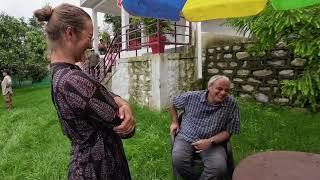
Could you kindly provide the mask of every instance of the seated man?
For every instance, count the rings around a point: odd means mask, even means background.
[[[201,91],[187,92],[177,96],[173,97],[170,108],[170,112],[172,117],[172,123],[170,127],[170,133],[177,133],[174,143],[172,152],[173,164],[175,168],[182,177],[187,180],[193,180],[198,178],[194,173],[191,166],[193,153],[198,153],[204,165],[204,169],[200,178],[202,180],[223,180],[227,173],[226,152],[222,144],[228,141],[232,134],[238,134],[240,130],[240,119],[239,106],[233,97],[229,96],[230,88],[230,80],[225,76],[218,75],[211,77],[208,83],[208,87],[207,91]],[[178,121],[177,109],[181,109],[185,111],[182,117],[182,121],[180,125]]]

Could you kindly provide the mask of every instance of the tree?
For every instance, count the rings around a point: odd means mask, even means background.
[[[25,63],[28,77],[32,79],[33,82],[38,82],[45,78],[46,77],[48,72],[47,67],[48,62],[45,56],[44,55],[46,51],[47,43],[46,43],[44,34],[38,26],[29,26],[29,30],[26,34],[26,42],[25,47],[28,53],[28,58]]]
[[[308,8],[284,11],[275,11],[269,3],[264,11],[255,16],[243,18],[231,19],[227,23],[237,28],[238,31],[243,33],[250,32],[256,41],[257,42],[255,46],[252,50],[258,52],[262,52],[273,48],[279,42],[283,42],[288,45],[286,46],[294,52],[295,56],[307,59],[307,64],[305,67],[304,72],[298,79],[292,80],[283,80],[281,89],[283,94],[292,98],[295,97],[298,103],[303,106],[309,104],[315,110],[320,107],[319,103],[320,99],[320,29],[320,6],[314,6]]]
[[[0,42],[0,63],[1,69],[7,69],[10,71],[14,71],[23,73],[22,66],[24,59],[20,60],[26,53],[25,48],[24,50],[23,45],[25,41],[25,33],[27,32],[27,28],[24,25],[20,20],[5,14],[0,14],[0,35],[1,33]]]
[[[44,24],[46,23],[37,21],[36,17],[32,16],[34,17],[29,18],[29,26],[33,27],[38,30],[41,30],[44,26]]]
[[[104,41],[102,42],[110,43],[111,39],[110,41],[110,36],[107,32],[103,32],[99,35],[102,36],[100,38]]]
[[[47,75],[46,62],[44,54],[46,47],[46,43],[43,31],[42,30],[42,25],[31,19],[28,24],[22,19],[18,19],[7,15],[3,13],[0,16],[0,69],[7,69],[12,72],[15,79],[21,80],[26,79],[30,79],[34,82],[40,81]]]
[[[107,14],[106,13],[104,17],[105,19],[104,21],[107,23],[112,24],[113,28],[113,35],[116,35],[117,32],[120,31],[121,31],[121,16],[115,16]],[[122,32],[118,32],[120,33]]]

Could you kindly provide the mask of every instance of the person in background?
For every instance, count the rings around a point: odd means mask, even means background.
[[[93,50],[95,49],[91,49],[88,55],[89,64],[90,68],[90,74],[92,74],[95,78],[99,77],[100,73],[100,68],[99,63],[100,59],[99,54],[98,54]]]
[[[51,86],[51,91],[52,101],[55,107],[64,133],[70,141],[71,145],[71,157],[69,167],[68,180],[131,180],[130,173],[121,138],[128,138],[134,135],[135,129],[135,123],[131,108],[127,102],[117,95],[107,90],[104,86],[81,70],[75,63],[80,60],[86,50],[92,48],[93,25],[90,16],[82,9],[73,5],[64,3],[54,8],[47,6],[35,11],[34,15],[38,20],[47,22],[45,26],[45,30],[49,44],[52,77]]]
[[[102,38],[101,40],[100,38],[98,46],[98,50],[100,54],[101,55],[105,55],[106,53],[107,47],[104,42]]]
[[[8,111],[11,111],[13,109],[12,100],[12,96],[13,92],[12,87],[12,78],[9,76],[8,71],[4,70],[3,73],[2,72],[4,78],[3,79],[1,83],[2,91],[2,95],[4,96],[4,100]]]
[[[187,92],[173,97],[170,109],[172,120],[170,128],[170,133],[176,133],[176,137],[174,143],[172,153],[173,164],[174,166],[182,177],[187,180],[195,180],[199,178],[193,172],[191,167],[193,154],[198,153],[204,165],[200,180],[223,180],[227,174],[227,156],[223,144],[227,142],[233,134],[238,134],[240,131],[240,118],[239,107],[235,99],[231,96],[229,96],[231,81],[225,76],[217,75],[212,77],[211,77],[208,83],[208,89],[205,91],[199,91]],[[181,124],[178,121],[177,109],[185,110],[183,114]]]

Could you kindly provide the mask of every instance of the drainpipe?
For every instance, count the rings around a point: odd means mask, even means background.
[[[92,13],[93,25],[93,45],[94,51],[98,53],[98,42],[99,44],[98,33],[99,33],[98,30],[97,14],[97,11],[94,9],[92,9]]]
[[[196,45],[197,49],[196,53],[197,51],[197,75],[198,79],[202,79],[202,35],[201,22],[198,22],[197,25],[197,40]]]

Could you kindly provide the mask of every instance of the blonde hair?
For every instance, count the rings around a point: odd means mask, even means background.
[[[43,21],[47,22],[45,29],[49,42],[54,42],[60,40],[63,32],[67,27],[71,27],[75,29],[77,32],[81,32],[84,28],[86,20],[91,18],[88,13],[87,13],[82,9],[76,6],[70,4],[64,3],[54,8],[50,6],[46,6],[42,8],[35,11],[34,10],[34,15],[37,19],[39,21]]]

